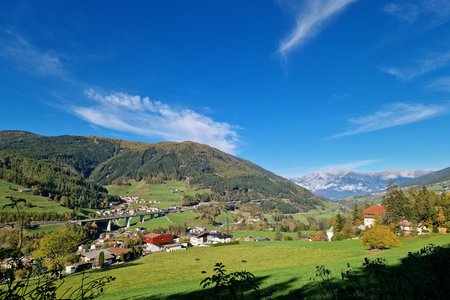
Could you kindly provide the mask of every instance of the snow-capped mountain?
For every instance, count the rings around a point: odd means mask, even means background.
[[[393,181],[399,184],[406,181],[432,172],[428,170],[389,170],[382,172],[360,172],[352,170],[346,170],[341,169],[337,170],[329,170],[311,173],[299,178],[291,178],[292,181],[308,189],[317,194],[330,198],[341,198],[350,196],[363,195],[374,193],[381,191],[385,188],[389,181]]]

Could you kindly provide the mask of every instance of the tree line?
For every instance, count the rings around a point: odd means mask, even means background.
[[[0,152],[0,179],[23,186],[31,188],[33,194],[47,197],[58,202],[62,205],[69,208],[81,207],[86,208],[98,208],[107,207],[110,201],[119,200],[118,197],[109,195],[106,189],[75,174],[70,171],[46,162],[34,160],[13,154]]]

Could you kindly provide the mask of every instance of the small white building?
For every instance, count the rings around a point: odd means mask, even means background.
[[[208,234],[206,231],[205,233],[201,233],[197,235],[193,236],[190,237],[190,244],[193,246],[201,246],[206,244],[207,242],[207,238]]]
[[[176,243],[172,243],[174,244],[167,244],[163,246],[165,251],[168,252],[173,252],[184,251],[187,249],[185,248],[184,248],[182,244]]]
[[[232,236],[232,235],[222,233],[216,232],[218,233],[209,233],[207,237],[207,243],[213,244],[222,243],[227,243],[231,242]]]

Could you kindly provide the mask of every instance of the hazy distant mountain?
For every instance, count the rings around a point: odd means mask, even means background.
[[[450,167],[444,169],[433,172],[407,181],[402,184],[402,186],[417,186],[430,185],[439,183],[447,181],[450,181]]]
[[[330,198],[341,198],[351,196],[371,194],[383,190],[389,181],[393,181],[399,184],[423,175],[428,174],[433,171],[425,170],[418,170],[414,171],[408,170],[389,170],[382,172],[359,172],[351,170],[331,170],[311,173],[299,178],[292,178],[291,180],[317,194]]]

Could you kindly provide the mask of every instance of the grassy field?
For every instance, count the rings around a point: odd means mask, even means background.
[[[147,184],[143,181],[136,181],[132,180],[129,185],[110,185],[106,186],[109,194],[122,196],[131,195],[141,195],[142,199],[150,201],[157,201],[161,203],[151,204],[152,206],[160,208],[166,208],[171,206],[178,205],[185,195],[189,195],[193,196],[198,193],[204,193],[210,190],[192,187],[180,181],[167,181],[162,184]]]
[[[403,239],[401,247],[379,252],[371,252],[360,245],[358,240],[351,240],[332,242],[285,241],[279,242],[249,242],[238,245],[210,248],[191,248],[186,251],[175,253],[160,253],[149,255],[131,263],[120,265],[116,268],[89,271],[88,276],[92,278],[108,275],[116,277],[115,281],[106,287],[105,294],[99,299],[126,299],[142,297],[156,299],[171,295],[193,291],[201,289],[199,283],[204,277],[212,275],[212,269],[215,263],[220,262],[224,263],[228,272],[244,270],[250,271],[261,280],[260,288],[273,293],[273,298],[278,297],[309,282],[315,271],[315,266],[323,264],[334,272],[345,270],[348,262],[354,267],[360,267],[365,257],[373,258],[378,257],[384,257],[389,264],[396,264],[411,251],[416,251],[428,244],[445,245],[450,244],[450,235],[433,235],[410,239]],[[68,286],[76,286],[81,281],[81,276],[78,274],[68,277],[66,281]]]
[[[22,210],[25,212],[55,212],[61,214],[66,212],[70,212],[71,210],[62,206],[48,198],[40,196],[34,195],[31,193],[23,192],[25,193],[14,191],[22,187],[18,185],[6,182],[7,181],[0,180],[0,206],[2,211],[11,211],[11,208],[3,208],[3,204],[4,205],[9,203],[9,199],[5,198],[8,196],[13,196],[17,198],[22,198],[33,204],[33,207],[26,207]]]
[[[165,216],[146,221],[142,223],[138,223],[138,217],[132,219],[130,228],[133,229],[139,227],[144,227],[148,229],[163,228],[168,228],[172,224],[183,225],[184,223],[188,227],[202,226],[208,229],[212,229],[218,227],[208,223],[206,220],[200,220],[200,214],[191,210],[187,210],[182,212],[170,213]],[[221,213],[216,219],[216,221],[226,225],[226,217],[225,213]],[[233,219],[234,214],[230,212],[229,215],[229,222],[231,223]],[[120,226],[125,226],[125,220],[120,220],[119,223]]]

